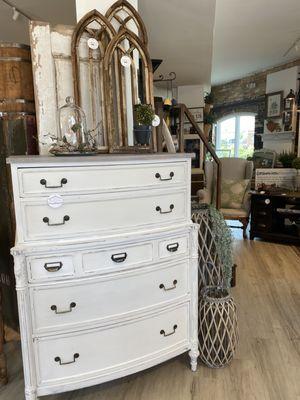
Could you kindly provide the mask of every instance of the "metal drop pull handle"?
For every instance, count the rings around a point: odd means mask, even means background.
[[[159,331],[161,332],[159,333],[165,337],[171,336],[171,335],[175,334],[175,332],[178,326],[175,324],[173,327],[173,331],[169,333],[165,333],[165,331],[163,330]]]
[[[125,261],[127,257],[127,253],[125,252],[123,253],[115,254],[111,256],[112,261],[116,262],[117,263],[121,263]]]
[[[41,185],[45,186],[45,188],[51,188],[49,189],[56,188],[62,188],[63,186],[64,185],[68,183],[66,182],[68,182],[66,178],[62,178],[60,182],[60,185],[54,186],[49,185],[48,187],[47,182],[47,180],[45,179],[41,179],[40,182]]]
[[[60,366],[61,365],[65,365],[72,364],[76,362],[76,359],[80,358],[79,357],[79,353],[75,353],[73,356],[73,360],[68,362],[62,362],[61,358],[57,356],[57,357],[54,358],[55,362],[58,362]]]
[[[266,216],[268,214],[266,212],[262,211],[257,213],[262,216]]]
[[[177,241],[176,243],[168,244],[166,247],[169,252],[175,252],[177,251],[179,247],[179,243]]]
[[[44,268],[49,272],[56,272],[60,270],[62,268],[63,264],[62,262],[49,262],[44,264]]]
[[[172,212],[174,208],[174,206],[172,203],[169,207],[169,211],[162,211],[161,207],[159,206],[156,207],[156,211],[160,212],[160,214],[167,214]]]
[[[168,181],[172,180],[174,176],[174,172],[170,172],[169,176],[171,177],[167,178],[161,178],[163,177],[159,174],[161,173],[157,173],[156,172],[155,177],[161,181]]]
[[[164,289],[164,291],[168,291],[173,290],[176,288],[178,281],[175,279],[173,282],[173,286],[169,287],[165,287],[165,285],[164,284],[160,284],[159,287],[160,289]]]
[[[50,309],[56,313],[54,314],[64,314],[72,312],[72,310],[76,307],[76,303],[75,302],[71,302],[73,303],[70,303],[69,309],[65,310],[58,311],[56,305],[53,305],[49,308],[52,308]]]
[[[63,222],[59,223],[50,223],[50,222],[48,217],[44,217],[43,220],[44,223],[48,224],[48,226],[58,226],[66,224],[64,223],[70,220],[70,217],[67,215],[66,214],[63,218]]]

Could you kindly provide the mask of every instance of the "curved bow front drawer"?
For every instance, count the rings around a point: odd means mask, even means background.
[[[186,350],[188,345],[188,302],[176,308],[124,324],[91,331],[85,331],[63,336],[57,335],[50,338],[38,338],[35,342],[35,348],[37,356],[40,385],[52,384],[50,385],[60,384],[65,380],[69,382],[77,379],[81,375],[87,378],[91,376],[100,376],[115,371],[141,365],[148,360],[153,359],[169,352],[182,352]]]
[[[64,329],[73,329],[81,327],[85,327],[89,324],[93,325],[107,319],[116,319],[139,310],[144,312],[147,308],[175,300],[188,294],[188,262],[186,261],[171,266],[157,269],[147,268],[131,273],[116,274],[108,276],[104,279],[96,279],[70,284],[56,284],[55,287],[49,286],[32,287],[31,292],[32,302],[34,313],[34,324],[36,333],[42,333]]]
[[[17,232],[25,241],[74,237],[89,237],[130,229],[138,229],[144,226],[150,227],[155,225],[157,227],[177,222],[189,221],[189,211],[186,192],[182,189],[175,192],[156,190],[150,192],[127,192],[118,195],[114,194],[105,196],[67,196],[59,198],[62,203],[58,208],[51,208],[47,203],[47,199],[25,199],[21,201],[21,207],[24,220],[23,224],[16,227],[25,231]]]
[[[187,163],[163,163],[159,164],[129,165],[103,166],[71,167],[62,168],[58,167],[48,168],[19,169],[20,197],[45,196],[56,193],[63,194],[86,194],[99,193],[124,189],[134,189],[146,187],[169,187],[173,185],[185,185],[185,177],[187,173]]]

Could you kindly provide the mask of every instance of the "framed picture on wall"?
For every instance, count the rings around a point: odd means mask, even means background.
[[[190,113],[192,114],[196,122],[199,123],[203,122],[204,108],[202,107],[191,107],[193,108],[189,108]],[[189,123],[189,122],[186,116],[185,117],[184,123]]]
[[[275,92],[266,94],[266,118],[273,118],[280,117],[282,116],[283,102],[283,91],[277,91],[279,92]]]

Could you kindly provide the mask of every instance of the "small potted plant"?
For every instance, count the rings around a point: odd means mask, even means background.
[[[292,167],[296,169],[297,171],[297,173],[295,179],[295,187],[297,191],[300,190],[300,157],[296,157],[292,162]]]
[[[207,114],[209,113],[211,108],[212,108],[213,104],[213,94],[210,92],[209,94],[207,91],[204,97],[204,101],[205,105],[204,109],[204,113]]]
[[[135,140],[138,144],[143,145],[149,145],[152,131],[152,122],[155,116],[154,110],[151,105],[147,104],[137,104],[135,107],[135,120],[136,124],[134,126],[134,132]]]
[[[294,153],[292,152],[283,152],[279,155],[278,159],[281,163],[284,169],[285,168],[292,168],[292,164],[294,160],[296,157]]]

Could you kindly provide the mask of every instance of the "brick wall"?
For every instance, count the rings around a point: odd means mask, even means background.
[[[300,64],[300,59],[299,59],[292,62],[274,67],[246,77],[241,79],[236,80],[223,84],[217,85],[212,87],[212,92],[214,96],[214,105],[219,106],[231,103],[239,102],[247,100],[253,100],[265,95],[266,89],[266,80],[267,74],[292,67]]]
[[[265,70],[247,77],[229,82],[224,84],[213,86],[212,91],[214,98],[214,112],[217,119],[230,114],[242,112],[250,112],[256,114],[255,125],[254,148],[259,150],[263,145],[260,134],[263,133],[265,110],[266,79],[268,74],[292,67],[300,64],[300,59],[291,62]]]

